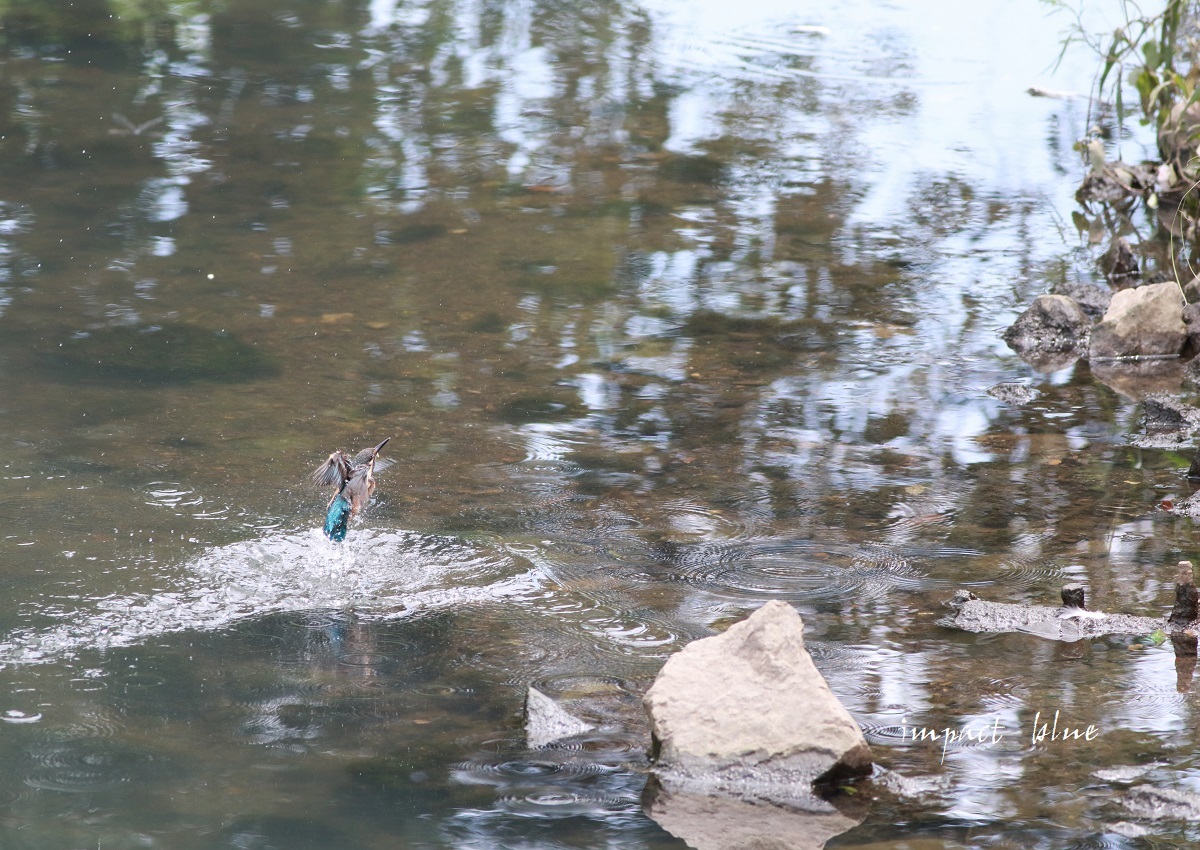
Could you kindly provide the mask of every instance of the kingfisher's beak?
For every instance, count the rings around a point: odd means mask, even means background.
[[[391,437],[385,439],[373,449],[376,456],[389,441],[390,441]]]

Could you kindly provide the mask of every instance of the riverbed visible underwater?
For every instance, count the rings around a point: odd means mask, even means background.
[[[1190,450],[1139,449],[1140,408],[1076,364],[1046,375],[1021,362],[997,336],[1034,297],[1060,282],[1095,278],[1097,250],[1072,222],[1097,55],[1077,45],[1054,67],[1070,18],[1036,2],[898,2],[399,2],[395,0],[183,0],[0,3],[0,798],[0,848],[683,848],[642,806],[646,759],[639,700],[668,655],[779,598],[798,608],[814,660],[888,769],[932,781],[916,799],[882,799],[828,848],[1037,848],[1179,846],[1200,839],[1196,821],[1127,807],[1130,786],[1200,792],[1195,684],[1166,643],[1126,636],[1066,643],[1031,634],[971,635],[940,624],[956,588],[996,601],[1056,604],[1063,583],[1083,582],[1091,607],[1157,617],[1170,609],[1177,561],[1196,557],[1193,522],[1159,507],[1187,495]],[[319,532],[328,498],[308,477],[333,449],[356,451],[390,436],[375,501],[336,546]],[[537,751],[525,748],[521,704],[531,684],[598,725],[594,731]],[[911,737],[914,728],[988,731],[949,747]],[[1092,740],[1035,738],[1056,711],[1063,727],[1098,731]],[[1037,397],[1018,406],[987,395],[998,382],[1027,384]],[[1136,162],[1143,152],[1128,138],[1110,153]]]

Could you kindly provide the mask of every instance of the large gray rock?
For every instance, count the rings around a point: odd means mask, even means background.
[[[1054,371],[1069,364],[1085,347],[1091,321],[1079,304],[1065,295],[1039,295],[1032,303],[1002,335],[1005,342],[1027,362],[1044,371]]]
[[[1097,359],[1140,356],[1178,356],[1183,349],[1188,333],[1182,314],[1184,300],[1179,286],[1173,282],[1163,282],[1120,291],[1115,293],[1102,321],[1092,329],[1089,353],[1089,359]]]
[[[812,782],[868,774],[872,765],[872,755],[857,724],[833,694],[803,645],[803,623],[797,612],[785,602],[771,601],[723,634],[693,642],[668,660],[643,700],[651,721],[655,752],[653,769],[664,786],[676,792],[725,794],[750,799],[783,801],[811,794]]]

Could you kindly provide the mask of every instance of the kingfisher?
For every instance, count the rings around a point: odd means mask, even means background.
[[[335,451],[313,472],[312,479],[318,486],[333,486],[337,488],[327,507],[324,529],[325,534],[331,541],[342,542],[347,534],[348,522],[365,507],[376,488],[374,472],[379,453],[389,441],[390,437],[373,447],[364,449],[352,458],[340,450]]]

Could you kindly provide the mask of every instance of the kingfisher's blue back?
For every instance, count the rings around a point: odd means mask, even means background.
[[[352,508],[351,503],[341,492],[334,496],[328,507],[324,528],[325,535],[332,541],[340,542],[345,539]]]

